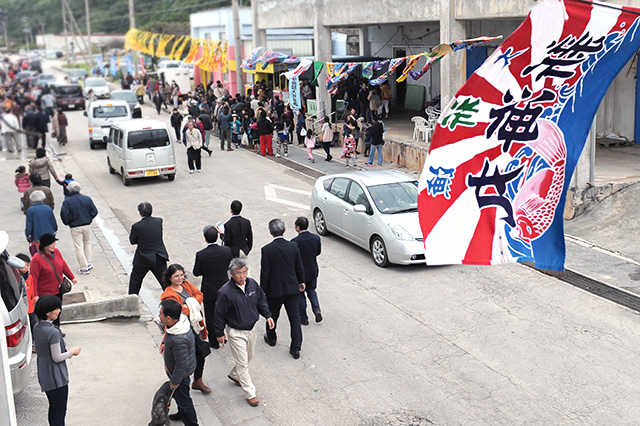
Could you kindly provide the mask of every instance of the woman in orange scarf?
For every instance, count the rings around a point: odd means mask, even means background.
[[[191,321],[191,313],[187,301],[188,298],[193,298],[197,301],[197,305],[201,306],[203,299],[203,293],[187,280],[184,268],[178,264],[170,264],[164,275],[164,281],[167,285],[161,296],[161,300],[173,299],[179,302],[182,306],[182,311]],[[202,379],[205,358],[199,355],[196,349],[196,368],[194,374],[194,381],[192,385],[192,389],[197,389],[206,394],[210,393],[211,389],[205,385]],[[200,332],[202,339],[207,339],[207,331],[203,320],[198,322],[202,328]],[[202,310],[198,313],[203,317]]]

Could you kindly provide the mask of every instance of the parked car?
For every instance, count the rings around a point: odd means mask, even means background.
[[[10,255],[7,250],[9,239],[8,233],[0,230],[0,293],[2,301],[0,305],[0,314],[3,318],[8,354],[9,368],[14,395],[18,395],[23,392],[29,382],[32,356],[32,339],[28,314],[28,304],[24,280],[18,270],[25,266],[23,261]]]
[[[41,74],[37,76],[36,80],[36,84],[41,85],[44,87],[48,86],[55,83],[56,79],[55,75],[49,74]]]
[[[35,82],[38,73],[34,71],[22,71],[17,74],[15,78],[19,81],[23,82],[24,83],[31,83]]]
[[[52,86],[56,99],[56,104],[58,108],[67,109],[80,109],[84,110],[86,106],[85,98],[84,98],[82,86],[78,84],[54,84]]]
[[[141,108],[136,95],[132,90],[115,90],[111,92],[111,100],[122,100],[127,102],[132,112],[132,118],[142,118]]]
[[[29,62],[30,70],[33,71],[38,71],[36,72],[41,73],[43,72],[41,63],[39,59],[31,59]]]
[[[86,78],[84,86],[84,94],[87,98],[89,90],[93,90],[94,94],[97,99],[109,99],[111,96],[109,87],[107,82],[103,78],[97,77],[89,77],[91,78]]]
[[[311,197],[311,210],[316,230],[319,235],[335,234],[369,251],[378,267],[387,267],[390,263],[405,264],[424,263],[425,259],[423,242],[417,211],[418,183],[414,178],[398,171],[381,170],[379,171],[360,171],[330,175],[319,178],[314,186]]]
[[[67,80],[68,78],[69,83],[75,84],[80,83],[86,78],[87,74],[88,74],[86,70],[82,68],[73,68],[69,70]]]

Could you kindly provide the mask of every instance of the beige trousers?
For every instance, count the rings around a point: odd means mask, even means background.
[[[245,397],[249,399],[256,397],[256,390],[249,374],[249,363],[253,356],[256,339],[256,335],[255,328],[249,331],[245,330],[239,330],[226,326],[227,340],[235,362],[234,366],[229,374],[230,377],[239,381],[245,393]]]
[[[76,254],[77,261],[81,269],[87,269],[88,265],[92,263],[92,255],[90,237],[91,229],[91,225],[84,225],[86,226],[81,226],[70,228],[72,238]]]

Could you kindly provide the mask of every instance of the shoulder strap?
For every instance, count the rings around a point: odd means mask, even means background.
[[[50,261],[46,255],[42,254],[41,253],[41,257],[43,257],[52,268],[56,277],[58,281],[58,282],[62,283],[62,281],[60,278],[60,277],[51,261]]]

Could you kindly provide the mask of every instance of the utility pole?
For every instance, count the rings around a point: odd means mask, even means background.
[[[85,7],[86,19],[87,33],[88,49],[89,63],[90,67],[93,67],[93,59],[92,55],[91,36],[90,18],[89,9],[89,0],[85,0]]]
[[[42,36],[43,38],[44,49],[47,50],[47,43],[45,33],[45,24],[43,23],[41,23]]]
[[[129,10],[130,28],[135,28],[135,19],[134,0],[128,0]],[[134,70],[134,75],[138,75],[139,71],[139,65],[138,52],[134,50],[132,53],[132,59]]]
[[[246,95],[244,88],[243,75],[241,66],[242,58],[242,46],[241,42],[239,10],[238,0],[232,0],[233,21],[234,27],[234,45],[236,68],[237,92],[243,95]]]
[[[66,0],[63,0],[63,4],[65,5],[67,10],[69,14],[70,21],[71,33],[72,38],[79,50],[85,62],[89,63],[83,51],[80,46],[80,45],[76,39],[75,34],[73,30],[73,25],[77,31],[80,36],[81,33],[71,11],[71,10]],[[84,38],[80,37],[80,41],[85,44],[83,39]],[[85,47],[86,49],[86,44]]]
[[[69,50],[69,46],[67,34],[66,12],[65,5],[65,0],[62,0],[62,9],[63,29],[65,44],[65,48],[68,56]]]

